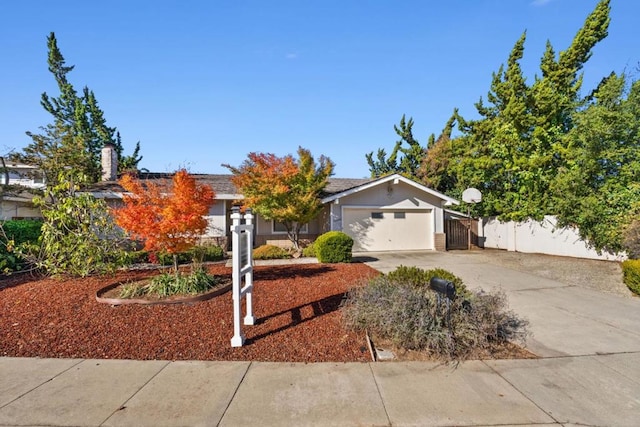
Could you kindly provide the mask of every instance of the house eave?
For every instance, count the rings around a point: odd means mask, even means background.
[[[403,176],[399,174],[392,174],[353,188],[326,197],[321,200],[323,204],[334,202],[339,199],[388,182],[392,182],[396,184],[399,182],[403,182],[429,194],[439,198],[444,202],[444,206],[459,205],[459,201],[427,187]]]

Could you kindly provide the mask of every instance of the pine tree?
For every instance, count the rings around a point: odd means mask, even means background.
[[[73,70],[75,66],[65,66],[66,62],[61,52],[58,47],[55,33],[51,32],[47,38],[48,56],[48,69],[53,74],[61,94],[56,98],[51,98],[45,91],[41,96],[41,104],[46,111],[53,115],[55,121],[60,121],[66,125],[72,125],[75,117],[75,111],[77,94],[73,86],[67,79],[67,74]]]
[[[115,138],[116,128],[107,126],[103,111],[99,107],[94,92],[85,87],[80,97],[67,77],[75,66],[68,66],[60,50],[54,32],[47,37],[48,55],[48,67],[55,79],[60,93],[58,97],[51,97],[46,92],[41,95],[41,106],[53,116],[53,123],[41,128],[42,134],[27,133],[33,140],[22,152],[13,156],[14,160],[34,165],[45,172],[48,186],[53,188],[58,184],[59,176],[69,174],[64,170],[73,169],[76,183],[86,183],[97,182],[101,175],[101,150],[107,144],[115,145],[119,160],[119,171],[136,169],[140,159],[138,142],[132,156],[124,156],[120,137]],[[69,151],[76,151],[75,156],[69,156]],[[61,164],[61,159],[69,163]]]
[[[385,149],[378,149],[377,154],[377,159],[373,160],[373,152],[367,154],[366,159],[369,165],[371,177],[375,178],[389,174],[398,173],[412,179],[415,179],[422,160],[425,154],[425,150],[413,136],[412,129],[414,123],[411,117],[407,122],[404,114],[400,121],[399,125],[394,125],[394,130],[401,139],[397,141],[391,153],[387,159]]]

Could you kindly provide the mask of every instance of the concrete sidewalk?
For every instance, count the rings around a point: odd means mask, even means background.
[[[527,347],[543,358],[532,360],[472,361],[448,366],[425,362],[331,363],[304,364],[249,362],[190,362],[0,358],[0,426],[291,426],[335,426],[584,425],[640,426],[640,298],[630,299],[588,290],[482,262],[468,254],[432,253],[368,254],[370,265],[384,272],[394,269],[398,264],[446,268],[463,278],[466,283],[488,289],[500,288],[508,295],[511,307],[518,314],[529,319],[534,336]]]
[[[567,424],[637,426],[640,419],[640,354],[628,354],[553,358],[530,360],[473,361],[454,366],[444,366],[425,362],[333,363],[303,364],[240,362],[185,362],[0,358],[0,426],[286,426],[356,426],[563,425]]]

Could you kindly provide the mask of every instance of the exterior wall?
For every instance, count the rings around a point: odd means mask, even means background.
[[[272,220],[267,220],[256,214],[255,224],[256,228],[254,242],[255,246],[259,246],[267,244],[289,248],[293,246],[288,238],[286,232],[273,232]],[[326,226],[324,209],[316,218],[308,223],[306,232],[301,232],[299,238],[302,247],[314,241],[317,236],[322,233]]]
[[[403,210],[422,209],[432,209],[434,218],[434,232],[439,233],[443,233],[443,211],[441,207],[441,199],[419,190],[407,184],[402,182],[395,184],[388,182],[341,198],[331,204],[330,209],[330,230],[342,230],[342,206],[352,206],[373,207],[385,209],[399,209]]]
[[[545,216],[544,220],[540,222],[530,220],[522,222],[501,222],[494,218],[483,218],[480,229],[484,242],[484,248],[493,248],[528,253],[540,253],[553,255],[602,260],[618,261],[627,258],[624,254],[598,253],[587,245],[580,237],[577,230],[568,227],[556,228],[556,218],[552,216]]]
[[[206,245],[211,244],[227,248],[229,240],[228,237],[229,232],[228,228],[230,223],[228,219],[227,210],[228,200],[216,200],[211,207],[207,216],[205,216],[208,222],[207,230],[200,240],[200,244]]]
[[[446,251],[446,234],[442,233],[434,233],[434,249],[437,251]]]
[[[205,216],[208,222],[208,227],[203,237],[207,238],[212,237],[227,236],[227,229],[226,200],[216,200],[214,204],[211,207],[207,216]]]
[[[286,248],[292,248],[293,244],[288,238],[286,234],[284,235],[256,235],[255,241],[254,243],[256,247],[261,246],[267,244],[281,247]],[[300,234],[300,238],[299,240],[301,247],[305,247],[311,243],[316,239],[318,235],[304,234]]]
[[[16,218],[42,218],[42,215],[39,209],[35,208],[31,205],[13,201],[9,201],[5,200],[5,201],[0,202],[0,220],[10,220]]]
[[[444,209],[443,209],[439,207],[434,207],[432,215],[433,215],[434,221],[434,228],[433,226],[434,233],[439,233],[444,234],[445,232],[444,227],[445,229],[444,222]]]

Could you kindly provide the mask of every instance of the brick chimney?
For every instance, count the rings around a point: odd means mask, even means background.
[[[114,144],[106,143],[102,149],[101,154],[102,181],[113,181],[117,180],[118,160],[117,153]]]

